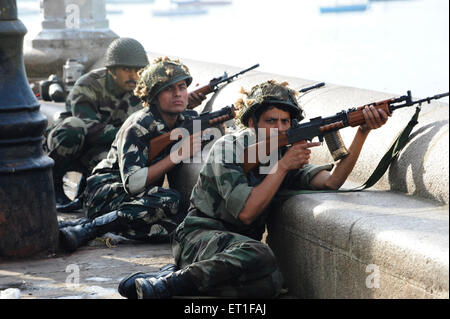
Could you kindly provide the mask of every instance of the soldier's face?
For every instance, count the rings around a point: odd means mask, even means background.
[[[114,79],[118,86],[119,86],[126,91],[132,91],[136,87],[136,83],[138,79],[138,77],[137,73],[139,70],[138,68],[130,67],[119,67],[121,66],[114,68],[110,73],[111,75]]]
[[[258,122],[258,129],[266,129],[266,136],[270,136],[270,129],[274,129],[274,128],[278,129],[278,133],[283,133],[291,127],[291,117],[289,112],[274,107],[266,111],[259,117]],[[252,117],[249,120],[249,126],[254,127]]]
[[[182,80],[166,88],[158,94],[158,98],[160,110],[164,113],[174,114],[178,114],[183,112],[186,108],[188,103],[188,97],[187,86],[186,81]]]

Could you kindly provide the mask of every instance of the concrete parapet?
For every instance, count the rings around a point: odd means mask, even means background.
[[[438,206],[433,203],[401,194],[384,191],[366,191],[361,193],[323,193],[298,195],[273,208],[272,218],[269,224],[267,240],[277,257],[290,293],[301,298],[449,298],[449,223],[448,206]]]

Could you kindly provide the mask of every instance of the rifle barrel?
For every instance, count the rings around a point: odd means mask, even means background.
[[[224,81],[231,82],[229,81],[233,80],[233,78],[238,76],[249,71],[254,69],[260,66],[259,64],[260,63],[256,64],[235,74],[223,80],[224,83]]]
[[[433,100],[436,99],[436,100],[444,97],[449,96],[449,92],[445,92],[447,93],[438,94],[431,97],[427,97],[416,101],[413,101],[413,104],[418,104],[420,105],[425,102],[430,103],[432,99]]]
[[[239,72],[238,74],[241,74],[247,72],[260,66],[259,64],[260,63],[256,64],[250,67]]]
[[[317,88],[319,88],[325,85],[325,82],[322,82],[318,83],[314,85],[301,89],[297,92],[302,93],[303,93],[311,90]]]

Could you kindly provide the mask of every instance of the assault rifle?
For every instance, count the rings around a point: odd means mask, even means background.
[[[208,84],[201,87],[190,93],[201,93],[206,96],[208,94],[215,92],[219,89],[219,84],[232,82],[234,79],[240,75],[245,73],[258,67],[259,67],[259,64],[256,64],[251,67],[241,71],[237,73],[230,76],[229,77],[226,71],[222,76],[215,78],[212,79]],[[194,108],[198,105],[192,106],[187,105],[190,109]]]
[[[254,169],[259,165],[258,152],[258,147],[264,147],[266,150],[266,154],[270,154],[270,151],[274,149],[272,145],[277,145],[278,148],[318,137],[321,143],[325,135],[331,132],[336,131],[349,126],[354,127],[364,124],[365,122],[363,114],[363,110],[366,105],[356,108],[351,108],[340,112],[335,115],[323,118],[321,117],[312,118],[309,122],[297,125],[278,135],[273,137],[269,137],[265,140],[249,146],[244,152],[243,170],[246,173]],[[433,100],[449,96],[449,92],[436,95],[415,101],[412,101],[411,92],[407,90],[407,95],[368,104],[369,106],[373,106],[377,109],[382,109],[388,114],[399,108],[407,107],[415,105],[420,105],[425,102],[429,103]],[[249,154],[256,154],[256,161],[249,163]]]
[[[217,111],[211,112],[202,113],[201,115],[194,117],[185,121],[182,126],[178,127],[171,131],[163,134],[154,138],[150,140],[149,149],[149,154],[147,162],[147,166],[154,159],[167,147],[179,141],[183,137],[179,135],[177,140],[171,139],[171,135],[173,131],[177,129],[182,128],[186,129],[191,136],[194,132],[194,127],[200,127],[201,131],[214,126],[218,124],[223,123],[235,117],[236,113],[233,105],[230,106],[227,106]]]

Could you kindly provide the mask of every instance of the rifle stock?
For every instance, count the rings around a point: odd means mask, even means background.
[[[163,150],[174,142],[175,141],[170,139],[171,132],[168,132],[156,137],[151,140],[150,139],[149,149],[149,153],[147,163],[147,165],[160,154]]]
[[[194,93],[201,93],[205,95],[209,94],[215,91],[214,90],[209,84],[204,86],[203,86],[195,90]]]

